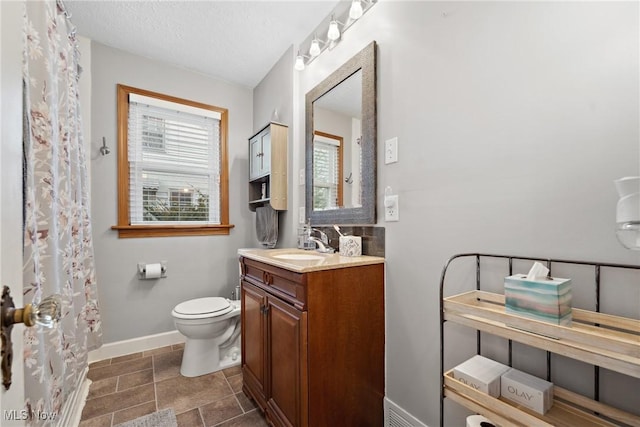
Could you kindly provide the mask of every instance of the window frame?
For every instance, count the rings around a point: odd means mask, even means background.
[[[320,131],[314,131],[314,139],[313,143],[314,145],[313,150],[315,150],[315,137],[317,136],[336,141],[336,153],[338,168],[336,187],[336,207],[329,207],[328,209],[344,208],[344,163],[343,165],[344,157],[344,137]],[[312,189],[315,195],[315,188],[318,187],[314,182]],[[322,186],[322,188],[327,188],[329,187]]]
[[[228,157],[228,110],[223,108],[123,85],[117,84],[117,112],[118,150],[117,154],[118,172],[117,182],[118,200],[117,225],[110,227],[118,232],[120,238],[187,236],[206,235],[228,235],[234,226],[229,223],[229,180]],[[220,224],[159,224],[141,224],[131,225],[129,205],[129,170],[128,147],[128,127],[129,97],[132,93],[217,112],[221,114],[220,125],[220,178],[219,182],[220,208]]]

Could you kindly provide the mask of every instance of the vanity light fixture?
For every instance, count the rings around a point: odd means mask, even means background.
[[[339,23],[338,21],[334,19],[334,15],[332,14],[327,34],[327,38],[332,41],[337,41],[340,37]]]
[[[361,0],[353,0],[350,8],[349,15],[352,20],[356,20],[360,18],[363,14],[363,10],[361,2]]]
[[[346,31],[361,17],[380,0],[353,0],[349,6],[349,2],[339,2],[338,6],[330,13],[330,19],[325,19],[308,37],[308,38],[299,45],[299,50],[294,63],[294,69],[298,71],[302,71],[322,53],[326,50],[330,50],[338,44]],[[326,34],[326,39],[318,38],[316,34]],[[300,50],[309,53],[306,55],[301,54]]]

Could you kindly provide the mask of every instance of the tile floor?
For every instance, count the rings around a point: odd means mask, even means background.
[[[213,426],[236,427],[266,427],[267,424],[260,410],[242,392],[242,374],[239,366],[199,377],[187,378],[180,375],[179,371],[182,358],[183,344],[179,344],[92,363],[87,376],[92,382],[82,415],[80,427],[110,427],[162,409],[174,408],[179,427],[209,427]]]

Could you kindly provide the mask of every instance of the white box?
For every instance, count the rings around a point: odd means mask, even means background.
[[[540,414],[544,414],[550,409],[553,404],[553,384],[534,376],[515,369],[512,369],[502,375],[501,382],[501,396],[516,403],[520,404]]]
[[[339,256],[361,256],[362,252],[362,240],[360,236],[339,236]]]
[[[477,355],[460,364],[453,369],[453,374],[454,378],[477,390],[488,394],[494,397],[499,397],[500,393],[500,380],[502,375],[510,369],[509,367],[493,360]]]

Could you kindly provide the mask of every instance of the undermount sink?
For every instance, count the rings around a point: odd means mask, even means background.
[[[292,253],[291,253],[289,254],[283,254],[273,255],[273,258],[285,260],[296,261],[316,261],[324,259],[323,255]]]

